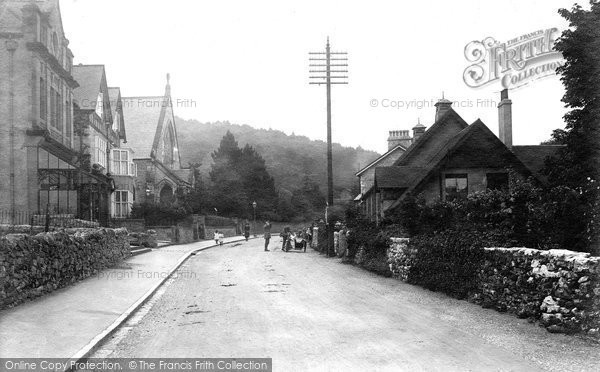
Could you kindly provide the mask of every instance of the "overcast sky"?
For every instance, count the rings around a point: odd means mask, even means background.
[[[64,27],[77,63],[106,65],[109,86],[120,86],[125,96],[158,95],[163,94],[166,72],[170,73],[176,115],[205,122],[220,120],[262,128],[271,128],[319,139],[326,139],[325,88],[308,84],[308,51],[323,49],[326,37],[330,37],[332,48],[349,52],[350,85],[333,86],[333,138],[335,142],[382,152],[386,151],[388,130],[412,129],[419,117],[424,126],[432,125],[434,111],[429,102],[439,99],[443,91],[447,99],[466,103],[454,109],[470,124],[479,117],[494,133],[498,132],[497,106],[501,88],[499,84],[477,89],[468,88],[463,80],[463,72],[469,64],[464,55],[465,44],[488,37],[504,41],[541,29],[556,27],[562,30],[568,25],[557,13],[558,8],[570,8],[574,2],[553,0],[527,1],[362,1],[273,1],[123,0],[60,0]],[[564,126],[562,119],[565,110],[561,101],[564,91],[558,76],[543,78],[509,93],[513,103],[513,136],[515,144],[536,144],[549,138],[552,130]],[[383,100],[413,102],[409,108],[381,107]],[[372,107],[372,100],[379,102],[378,107]],[[184,100],[194,101],[187,108]]]

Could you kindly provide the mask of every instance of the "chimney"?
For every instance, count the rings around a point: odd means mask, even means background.
[[[449,111],[452,105],[452,101],[445,99],[443,93],[442,95],[442,99],[439,100],[435,105],[436,109],[435,122],[436,122],[448,111]]]
[[[388,150],[390,150],[398,145],[402,145],[403,147],[407,148],[411,145],[412,141],[408,130],[398,130],[394,131],[389,131],[388,144]]]
[[[512,101],[508,97],[508,89],[501,90],[501,100],[498,106],[499,122],[499,138],[509,149],[512,148]]]
[[[419,137],[420,137],[425,133],[426,127],[420,123],[420,119],[418,119],[418,122],[416,126],[412,128],[413,132],[413,139],[412,141],[413,143],[417,141]]]

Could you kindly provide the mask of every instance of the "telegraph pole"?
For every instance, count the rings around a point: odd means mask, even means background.
[[[335,84],[348,84],[347,80],[348,66],[347,52],[332,52],[330,47],[329,38],[327,39],[325,51],[313,52],[309,52],[309,60],[310,84],[319,85],[326,85],[327,115],[327,183],[328,188],[327,209],[330,210],[333,205],[333,177],[332,154],[331,106],[331,86]],[[334,242],[333,228],[334,222],[327,218],[327,230],[328,236],[327,255],[333,254],[333,240]]]

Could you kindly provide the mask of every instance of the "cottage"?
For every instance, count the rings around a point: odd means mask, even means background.
[[[370,190],[372,205],[363,205],[363,210],[373,221],[379,221],[396,208],[408,193],[424,195],[426,201],[449,200],[466,197],[470,193],[492,189],[507,188],[509,183],[509,169],[513,169],[517,175],[524,178],[532,176],[541,183],[546,182],[541,172],[545,158],[555,153],[559,146],[512,146],[512,121],[511,102],[505,89],[502,93],[499,109],[500,139],[479,119],[469,125],[453,110],[451,101],[442,98],[436,105],[436,115],[434,124],[426,131],[390,166],[375,166],[373,186]]]

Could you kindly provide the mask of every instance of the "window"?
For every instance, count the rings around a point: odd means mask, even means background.
[[[67,99],[65,102],[65,115],[66,119],[65,123],[66,127],[66,136],[70,141],[72,134],[72,118],[71,105],[69,100]]]
[[[113,160],[113,174],[118,175],[122,175],[137,176],[137,167],[133,161],[133,157],[129,150],[114,149],[112,150]]]
[[[113,213],[114,217],[121,218],[128,217],[131,211],[132,200],[132,196],[130,192],[126,190],[116,190],[113,195],[114,200],[113,209]]]
[[[40,29],[40,41],[43,45],[47,46],[48,40],[48,28],[44,25],[42,25]]]
[[[96,114],[101,118],[103,118],[103,104],[104,102],[103,97],[103,93],[99,93],[97,99],[95,110]]]
[[[62,99],[62,95],[59,87],[59,92],[58,90],[56,98],[56,102],[57,108],[56,106],[57,118],[57,128],[62,134],[63,128],[63,116],[64,118],[63,112],[63,108],[64,110]]]
[[[58,37],[56,33],[53,33],[52,38],[52,52],[54,56],[58,59],[59,53]]]
[[[51,87],[50,92],[50,125],[55,128],[57,127],[57,108],[56,101],[57,93],[54,87]]]
[[[128,154],[129,154],[127,150],[113,150],[113,174],[118,175],[128,175],[129,158]]]
[[[47,108],[48,100],[47,83],[45,77],[44,79],[44,74],[42,71],[42,75],[40,78],[40,117],[44,122],[47,121]]]
[[[445,196],[447,201],[466,198],[468,193],[468,187],[467,174],[446,174],[445,179]]]
[[[95,162],[103,167],[106,167],[106,157],[107,141],[102,138],[98,136],[95,137],[94,155],[95,159],[94,160]]]
[[[487,190],[508,190],[508,173],[486,173],[487,185]]]

